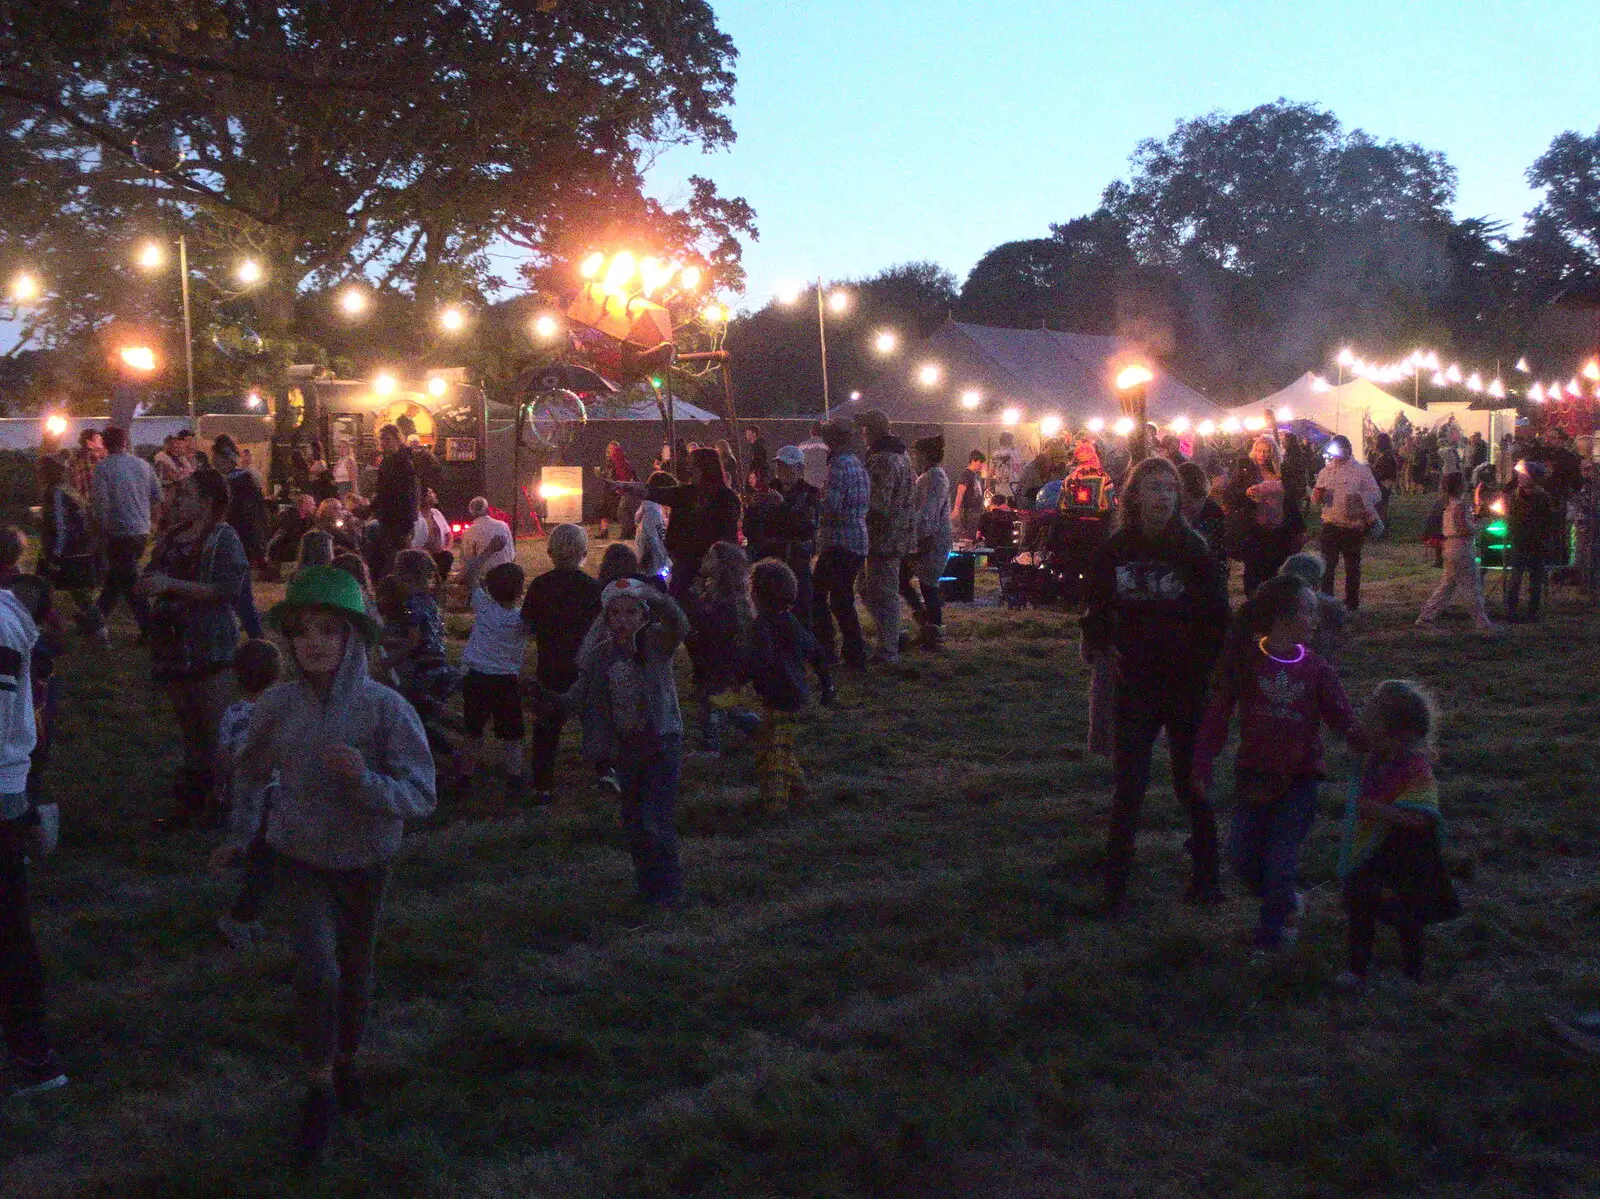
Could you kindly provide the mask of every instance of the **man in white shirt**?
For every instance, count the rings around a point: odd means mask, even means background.
[[[469,502],[468,511],[472,522],[462,535],[459,543],[460,557],[464,571],[464,581],[469,593],[479,579],[496,566],[515,561],[515,547],[509,525],[489,514],[489,503],[484,497],[475,497]]]
[[[818,423],[813,425],[811,436],[797,447],[803,458],[802,473],[803,480],[822,492],[826,490],[828,474],[828,448],[821,437],[822,424]]]
[[[127,431],[115,426],[105,429],[104,442],[108,455],[95,467],[91,484],[91,507],[97,528],[104,538],[107,563],[105,581],[96,606],[108,618],[120,598],[127,598],[142,634],[149,611],[145,599],[134,591],[140,562],[151,533],[153,512],[159,508],[162,496],[161,485],[149,464],[129,451]]]
[[[1381,491],[1369,467],[1355,460],[1350,440],[1341,434],[1331,439],[1324,451],[1327,463],[1315,480],[1313,497],[1322,507],[1320,545],[1325,562],[1322,591],[1331,595],[1339,557],[1343,556],[1345,568],[1345,603],[1348,610],[1355,611],[1359,608],[1362,547],[1370,528],[1376,522]]]

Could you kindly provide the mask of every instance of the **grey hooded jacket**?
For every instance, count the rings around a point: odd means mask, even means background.
[[[399,848],[404,820],[428,816],[436,806],[435,766],[419,716],[402,695],[370,678],[366,646],[353,630],[326,701],[303,678],[271,687],[258,700],[238,759],[235,795],[247,797],[232,813],[229,843],[246,847],[259,824],[261,798],[276,769],[279,785],[267,819],[266,840],[275,851],[315,867],[341,870],[367,867],[389,860]],[[368,767],[361,781],[349,782],[321,765],[321,750],[332,745],[348,745],[359,751]]]

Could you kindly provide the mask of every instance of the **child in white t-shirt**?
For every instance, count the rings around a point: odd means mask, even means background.
[[[462,683],[465,734],[456,763],[458,785],[464,786],[471,779],[481,755],[485,730],[492,719],[495,736],[504,745],[505,796],[508,802],[519,802],[525,797],[522,741],[525,733],[519,682],[529,633],[518,609],[526,578],[520,566],[507,562],[490,569],[470,597],[475,621],[461,661],[466,670]],[[535,802],[549,802],[549,793],[542,793]]]

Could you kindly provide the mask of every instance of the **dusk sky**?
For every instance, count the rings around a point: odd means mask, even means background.
[[[714,0],[718,19],[739,50],[735,148],[709,157],[685,150],[666,155],[651,175],[657,195],[679,197],[687,174],[707,174],[725,194],[744,196],[757,210],[760,240],[747,246],[748,291],[740,306],[759,307],[786,279],[859,277],[908,259],[933,259],[962,278],[982,253],[1002,241],[1048,234],[1048,225],[1090,211],[1106,183],[1126,173],[1128,156],[1139,139],[1169,135],[1176,121],[1212,110],[1236,112],[1280,97],[1318,103],[1380,139],[1410,141],[1444,152],[1459,173],[1458,216],[1492,216],[1516,224],[1534,200],[1523,173],[1559,131],[1600,127],[1600,96],[1592,54],[1600,13],[1593,0],[1529,0],[1523,3],[1447,0],[1351,0],[1290,5],[1278,0],[1126,0],[1094,3]]]

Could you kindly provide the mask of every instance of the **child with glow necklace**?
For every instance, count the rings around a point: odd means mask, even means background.
[[[1214,760],[1226,744],[1235,706],[1239,711],[1240,741],[1235,763],[1235,809],[1228,850],[1235,872],[1262,901],[1254,947],[1273,953],[1295,942],[1303,899],[1294,889],[1300,848],[1312,825],[1323,764],[1320,729],[1325,722],[1355,744],[1362,736],[1335,669],[1309,648],[1317,610],[1315,593],[1300,579],[1280,575],[1265,581],[1239,612],[1238,624],[1222,660],[1196,748],[1194,783],[1203,791],[1210,788]]]

